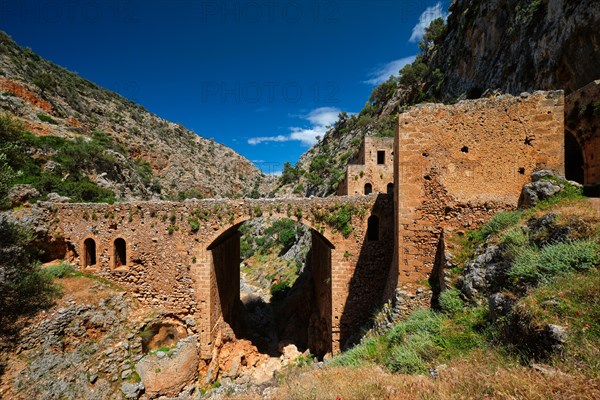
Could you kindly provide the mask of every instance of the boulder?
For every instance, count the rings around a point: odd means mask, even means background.
[[[515,302],[514,298],[506,294],[502,293],[495,293],[488,297],[488,305],[490,313],[490,318],[494,323],[497,319],[508,315],[512,308]]]
[[[510,268],[510,262],[506,259],[500,246],[494,245],[489,245],[484,252],[480,254],[472,261],[467,264],[458,282],[457,287],[467,299],[474,303],[480,303],[488,294],[500,291],[505,285],[507,278],[507,273]]]
[[[135,399],[139,398],[142,393],[144,393],[144,385],[140,383],[123,383],[121,386],[121,390],[123,394],[126,399]]]
[[[549,347],[548,352],[556,352],[561,350],[566,342],[568,337],[567,329],[561,325],[547,324],[546,329],[547,344]]]
[[[518,203],[520,208],[529,208],[535,206],[538,201],[547,199],[561,191],[565,186],[571,184],[565,178],[549,170],[540,170],[531,174],[531,183],[528,183],[523,186]]]
[[[519,208],[529,208],[535,206],[539,200],[544,200],[558,193],[562,188],[561,186],[550,181],[546,180],[541,180],[530,183],[524,185],[519,199]]]
[[[11,207],[16,207],[23,204],[27,202],[32,198],[40,195],[39,191],[32,186],[28,184],[17,184],[11,188],[7,196],[9,202]]]
[[[190,336],[179,341],[175,347],[160,359],[156,354],[151,353],[143,357],[136,365],[136,371],[140,377],[145,388],[146,393],[149,397],[168,396],[176,396],[185,387],[195,381],[197,376],[199,360],[197,346],[197,341],[195,336]]]
[[[48,194],[48,200],[49,202],[60,203],[66,203],[70,201],[70,198],[65,196],[62,196],[56,193],[53,192]]]

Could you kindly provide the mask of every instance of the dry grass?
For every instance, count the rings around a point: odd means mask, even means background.
[[[312,371],[290,378],[277,389],[271,398],[276,400],[305,399],[323,400],[396,399],[594,399],[600,398],[600,380],[589,378],[583,375],[569,375],[548,367],[548,372],[543,373],[528,367],[509,362],[499,355],[485,351],[476,351],[467,358],[454,360],[448,367],[440,371],[437,379],[422,375],[411,375],[391,374],[376,366],[353,368],[346,367],[326,368]],[[248,396],[235,399],[245,399],[262,398]]]

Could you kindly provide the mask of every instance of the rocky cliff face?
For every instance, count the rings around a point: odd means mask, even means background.
[[[418,59],[421,69],[414,68],[410,76],[392,79],[375,88],[365,108],[358,115],[341,117],[323,139],[302,156],[291,179],[281,179],[275,193],[286,194],[327,196],[335,193],[348,160],[357,152],[361,139],[366,135],[394,136],[396,115],[412,105],[422,102],[453,102],[461,99],[481,97],[487,90],[516,94],[526,91],[563,89],[567,94],[587,84],[600,76],[600,2],[593,0],[454,0],[451,6],[446,29],[425,45],[425,49]]]
[[[263,176],[251,162],[225,146],[199,136],[182,126],[165,120],[147,111],[142,107],[77,75],[41,58],[30,50],[19,47],[5,34],[0,31],[0,108],[4,116],[11,115],[25,124],[25,129],[38,137],[57,137],[69,142],[78,139],[87,142],[94,138],[94,132],[102,132],[103,142],[111,142],[113,147],[102,150],[114,166],[103,169],[92,166],[84,172],[90,180],[103,188],[111,190],[120,200],[160,197],[183,198],[187,197],[244,196],[259,190]],[[52,169],[56,148],[40,148],[27,143],[17,143],[45,170]]]
[[[594,0],[573,1],[569,0],[455,0],[450,7],[447,35],[431,64],[432,69],[439,68],[444,72],[445,80],[442,88],[446,98],[457,97],[464,93],[471,92],[475,95],[489,89],[497,89],[514,94],[524,91],[563,89],[567,94],[587,84],[600,76],[600,3]]]

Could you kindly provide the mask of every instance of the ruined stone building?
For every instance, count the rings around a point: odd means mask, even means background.
[[[395,220],[395,260],[400,285],[414,285],[428,278],[436,259],[436,251],[445,231],[462,231],[479,226],[500,210],[516,208],[522,186],[529,181],[532,172],[543,169],[548,169],[564,174],[564,97],[562,91],[526,93],[518,97],[506,95],[491,99],[466,100],[453,105],[429,104],[417,105],[399,116],[395,146]]]
[[[376,137],[365,137],[356,156],[349,162],[346,168],[346,174],[344,179],[340,185],[337,192],[338,195],[352,195],[378,193],[391,194],[393,191],[394,180],[393,176],[394,154],[393,146],[394,142],[394,138]]]

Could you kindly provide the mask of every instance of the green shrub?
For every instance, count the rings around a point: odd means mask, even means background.
[[[2,240],[2,251],[0,251],[0,270],[2,274],[0,281],[0,332],[11,327],[12,323],[21,316],[28,315],[52,305],[52,301],[58,294],[58,288],[53,284],[51,276],[41,270],[36,259],[39,254],[36,247],[32,245],[33,239],[32,232],[0,217],[0,236]]]
[[[377,338],[369,338],[345,352],[331,361],[331,365],[350,366],[359,366],[371,363],[383,362],[386,355],[387,348],[384,342]]]
[[[289,282],[287,281],[283,281],[272,285],[270,288],[271,299],[274,300],[279,300],[283,299],[286,295],[290,288]]]
[[[516,227],[508,230],[504,232],[500,239],[500,243],[506,246],[511,247],[521,247],[526,245],[528,241],[527,235],[520,228]]]
[[[580,271],[589,269],[597,265],[600,261],[600,246],[593,241],[579,240],[575,241],[554,244],[543,247],[541,250],[535,247],[524,247],[518,249],[513,265],[508,274],[514,284],[519,285],[535,286],[541,283],[546,283],[552,280],[555,276],[574,271]]]
[[[387,334],[387,339],[391,346],[402,344],[405,340],[407,333],[405,324],[400,323],[394,326]]]
[[[522,212],[520,211],[505,211],[494,215],[487,224],[482,227],[479,233],[480,237],[484,240],[489,236],[493,234],[496,234],[505,229],[513,226],[517,224],[521,218]]]
[[[265,235],[270,236],[277,236],[277,242],[284,248],[288,248],[295,242],[296,238],[296,230],[297,224],[293,221],[289,219],[279,219],[273,222],[271,226],[265,230]]]
[[[43,271],[49,275],[54,278],[63,278],[71,276],[76,272],[75,268],[70,264],[66,262],[62,261],[61,263],[45,268]]]
[[[571,242],[559,243],[542,248],[540,255],[540,266],[542,271],[550,275],[555,275],[564,271],[575,270],[581,271],[589,269],[599,264],[600,258],[600,246],[596,243],[592,241],[584,241],[580,240]]]
[[[0,152],[0,209],[4,207],[5,205],[10,206],[6,198],[11,186],[10,182],[18,175],[11,166],[7,164],[6,159],[6,154]]]
[[[195,233],[199,231],[200,227],[200,223],[198,217],[194,216],[190,216],[188,219],[189,225],[190,223],[190,228],[191,232]]]
[[[435,334],[439,333],[441,325],[441,320],[439,316],[434,312],[428,309],[422,309],[414,312],[410,316],[405,322],[405,327],[407,334],[420,333],[425,332],[431,334]]]
[[[335,208],[335,209],[330,211],[330,213],[323,216],[319,216],[319,219],[323,219],[329,226],[342,233],[343,237],[348,237],[353,229],[351,225],[351,220],[354,209],[350,206],[344,204]]]
[[[42,114],[37,114],[38,119],[44,122],[46,122],[55,125],[59,125],[57,124],[59,123],[49,116]]]
[[[285,162],[283,170],[279,180],[281,184],[286,184],[297,181],[302,174],[302,170],[297,166],[292,167],[292,166],[289,162]]]
[[[393,372],[412,374],[426,371],[426,367],[421,357],[415,350],[408,346],[399,346],[392,349],[388,362],[385,365]]]
[[[439,298],[439,305],[442,312],[446,314],[452,315],[462,310],[464,306],[463,302],[460,296],[460,291],[456,289],[452,288],[453,289],[448,289],[441,292]]]

